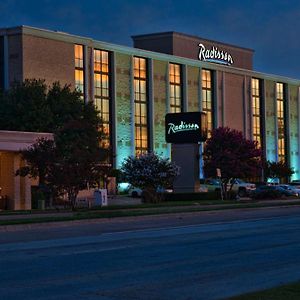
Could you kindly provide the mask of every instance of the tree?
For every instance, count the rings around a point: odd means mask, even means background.
[[[70,121],[79,120],[82,118],[83,108],[85,104],[81,98],[80,92],[76,90],[71,90],[69,85],[61,86],[59,82],[54,82],[51,86],[47,87],[44,80],[28,79],[21,83],[15,82],[7,92],[0,94],[0,130],[7,130],[23,131],[36,132],[49,132],[54,133],[61,129],[66,124]],[[100,118],[95,113],[93,117]]]
[[[276,162],[266,161],[263,166],[264,171],[264,175],[266,179],[269,178],[273,180],[279,178],[280,182],[283,179],[291,177],[294,173],[294,172],[293,168],[290,168],[286,163],[282,161]]]
[[[88,185],[92,186],[98,182],[108,171],[107,156],[108,158],[108,149],[104,149],[100,147],[100,141],[105,136],[102,129],[102,122],[97,111],[92,103],[85,104],[81,98],[78,91],[72,91],[68,85],[61,87],[59,83],[55,83],[47,90],[43,81],[29,80],[21,84],[15,86],[0,100],[6,102],[13,96],[13,105],[9,106],[10,114],[17,113],[24,114],[23,120],[26,120],[26,124],[19,124],[18,120],[10,121],[13,116],[8,117],[8,112],[6,117],[1,124],[2,128],[9,129],[31,131],[45,131],[54,133],[54,140],[41,139],[27,149],[21,151],[23,158],[27,160],[28,166],[21,168],[17,174],[24,176],[29,175],[33,177],[39,177],[40,185],[48,185],[51,189],[53,193],[67,192],[70,203],[74,207],[77,195],[79,190],[83,189]],[[33,94],[36,98],[34,103],[29,96]],[[44,115],[40,115],[47,111],[47,115],[43,121]],[[38,97],[44,105],[38,104]],[[26,101],[30,103],[26,110]],[[28,108],[32,108],[33,113]],[[4,114],[2,109],[0,113]]]
[[[41,138],[36,141],[36,143],[32,145],[25,150],[21,151],[22,156],[26,161],[28,165],[24,167],[17,171],[17,175],[24,176],[30,174],[34,178],[39,177],[40,184],[45,184],[48,180],[48,175],[50,171],[51,164],[55,158],[55,145],[54,141],[46,138]]]
[[[143,154],[137,157],[128,157],[124,162],[121,169],[124,175],[124,179],[134,186],[140,188],[144,190],[144,196],[146,201],[156,202],[160,200],[156,192],[158,188],[166,188],[172,185],[175,179],[179,174],[179,168],[173,163],[169,159],[165,159],[152,152],[151,153]]]
[[[46,95],[47,91],[47,87],[43,80],[36,80],[26,80],[21,83],[15,82],[9,90],[0,95],[0,129],[3,130],[28,131],[33,132],[49,132],[49,128],[52,129],[50,125],[52,114],[47,103],[47,99]]]
[[[33,178],[39,178],[39,193],[46,194],[48,195],[44,195],[46,199],[46,205],[51,207],[51,202],[52,198],[50,194],[57,192],[53,189],[48,188],[49,176],[52,172],[53,164],[55,161],[55,141],[46,138],[42,138],[37,140],[34,144],[29,147],[21,152],[22,158],[26,161],[27,165],[25,167],[21,167],[16,173],[16,176],[25,176],[29,175]]]
[[[55,163],[52,170],[51,175],[48,180],[51,185],[55,187],[59,191],[66,191],[68,195],[69,200],[73,207],[75,206],[76,198],[79,191],[87,187],[86,185],[93,186],[99,182],[100,178],[104,176],[108,171],[106,160],[108,155],[108,150],[100,147],[100,137],[102,136],[98,129],[97,123],[93,122],[93,105],[89,108],[84,106],[84,110],[90,110],[90,113],[84,114],[83,119],[69,122],[55,135],[56,152]]]
[[[203,153],[204,167],[204,173],[206,177],[216,177],[216,170],[218,167],[221,171],[222,179],[222,188],[225,193],[226,198],[227,196],[227,188],[230,179],[255,177],[260,175],[262,169],[261,164],[261,150],[257,148],[257,142],[248,140],[244,138],[242,132],[225,127],[220,127],[212,131],[211,137],[206,142]],[[230,191],[232,188],[232,184],[229,189]]]

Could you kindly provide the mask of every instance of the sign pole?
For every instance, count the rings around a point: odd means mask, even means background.
[[[224,200],[223,195],[223,187],[221,177],[221,169],[219,168],[216,169],[217,174],[217,178],[220,180],[220,184],[221,198],[222,202]]]

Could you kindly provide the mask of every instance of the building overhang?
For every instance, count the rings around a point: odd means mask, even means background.
[[[42,133],[32,132],[10,131],[6,131],[0,130],[0,151],[6,151],[17,152],[21,150],[25,149],[29,147],[33,144],[39,139],[42,138],[53,139],[53,134],[51,133]]]

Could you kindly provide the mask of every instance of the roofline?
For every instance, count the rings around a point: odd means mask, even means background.
[[[225,46],[233,48],[237,48],[254,53],[256,51],[253,49],[236,45],[222,42],[214,40],[204,38],[194,35],[187,34],[174,31],[166,31],[168,32],[163,32],[151,33],[147,34],[135,35],[131,36],[132,39],[142,39],[150,37],[154,37],[165,36],[170,35],[170,34],[187,38],[194,39],[199,39],[212,43],[216,43]]]
[[[141,56],[159,60],[197,67],[238,74],[275,81],[288,83],[300,86],[300,79],[291,78],[283,76],[259,72],[257,71],[238,68],[231,66],[225,66],[193,59],[187,58],[156,52],[120,45],[94,40],[90,38],[78,36],[63,32],[37,28],[23,25],[15,27],[0,29],[0,35],[2,30],[18,30],[12,33],[21,34],[21,33],[46,38],[50,38],[65,42],[81,44],[96,48],[104,49],[108,51],[114,51],[133,56]]]

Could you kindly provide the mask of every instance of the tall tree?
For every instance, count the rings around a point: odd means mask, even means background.
[[[80,190],[88,186],[93,186],[108,172],[107,165],[108,149],[104,149],[100,147],[100,141],[103,134],[99,129],[99,119],[93,105],[89,104],[83,106],[82,119],[67,122],[63,128],[57,132],[55,136],[56,152],[56,159],[49,182],[53,186],[58,190],[67,192],[70,203],[74,208],[77,195]]]
[[[257,148],[257,144],[255,141],[251,141],[244,138],[242,132],[225,127],[220,127],[212,131],[211,137],[206,142],[203,153],[204,167],[204,173],[206,177],[216,177],[216,170],[217,168],[221,170],[223,190],[227,193],[227,188],[230,178],[243,178],[256,177],[260,175],[262,170],[261,161],[261,150]],[[230,188],[231,191],[232,186]]]
[[[34,80],[26,80],[21,83],[15,82],[11,88],[6,92],[2,93],[0,96],[0,129],[5,130],[27,131],[40,132],[49,131],[52,116],[49,106],[47,103],[47,87],[43,80]]]
[[[72,91],[69,86],[62,86],[56,82],[47,90],[43,81],[29,80],[15,86],[0,100],[8,103],[10,98],[14,102],[9,107],[9,112],[1,125],[2,129],[32,131],[45,131],[54,133],[54,141],[45,139],[39,140],[29,148],[20,152],[30,165],[20,169],[18,174],[25,176],[39,177],[41,185],[47,185],[57,192],[67,192],[70,202],[74,206],[78,192],[88,185],[93,186],[109,170],[106,163],[109,149],[102,149],[100,145],[101,139],[105,136],[102,129],[102,122],[97,111],[92,103],[85,104],[81,98],[78,91]],[[24,115],[25,124],[20,124],[18,120],[10,121],[16,112]],[[34,95],[34,102],[29,96]],[[0,110],[0,114],[4,114],[4,110]],[[39,103],[38,98],[43,104]]]

